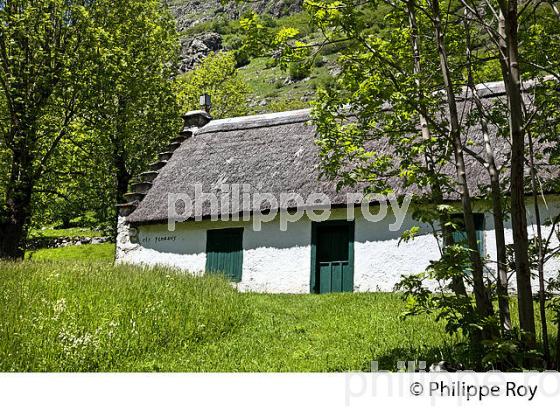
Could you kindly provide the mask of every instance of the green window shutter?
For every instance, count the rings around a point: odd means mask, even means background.
[[[206,270],[209,273],[217,273],[224,274],[226,277],[235,282],[240,282],[242,278],[243,252],[243,228],[235,228],[233,229],[220,229],[207,231],[207,244],[206,251],[207,255]]]

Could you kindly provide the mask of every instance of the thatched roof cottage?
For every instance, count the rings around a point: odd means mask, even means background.
[[[384,204],[370,200],[364,207],[351,189],[336,190],[336,181],[321,180],[315,127],[310,123],[309,110],[214,120],[203,110],[184,115],[184,128],[148,172],[141,175],[142,180],[133,186],[133,193],[128,194],[129,203],[120,206],[117,245],[117,263],[173,266],[194,274],[219,271],[225,274],[243,291],[286,293],[321,293],[345,291],[391,291],[402,275],[421,272],[433,260],[439,258],[439,245],[429,225],[416,222],[412,217],[413,203],[405,214],[398,204],[388,206],[385,218],[376,218]],[[481,252],[492,260],[496,259],[492,216],[481,200],[476,207]],[[542,208],[543,218],[560,213],[560,200],[551,192]],[[488,173],[479,164],[471,163],[478,171],[471,182],[471,190],[478,195]],[[400,242],[402,233],[414,226],[421,226],[421,232],[412,242]],[[484,98],[492,98],[504,94],[500,86],[486,84]],[[560,269],[560,264],[551,261],[546,273],[551,276]],[[528,205],[529,233],[534,233],[532,210]],[[318,217],[328,201],[331,207],[330,215]],[[511,242],[511,227],[507,225],[506,238]],[[547,179],[558,170],[551,169]],[[496,146],[498,152],[508,148]]]

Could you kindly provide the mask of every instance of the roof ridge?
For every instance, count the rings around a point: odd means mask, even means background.
[[[228,118],[220,119],[211,121],[205,126],[198,129],[195,134],[196,135],[219,132],[227,132],[283,125],[306,122],[310,120],[311,109],[301,109],[297,110],[280,112]]]

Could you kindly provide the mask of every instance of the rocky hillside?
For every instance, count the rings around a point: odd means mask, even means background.
[[[315,34],[308,16],[302,9],[303,0],[255,0],[243,3],[228,2],[224,4],[219,0],[166,0],[176,18],[178,30],[181,34],[182,55],[180,69],[183,73],[191,70],[209,53],[224,50],[235,50],[239,48],[241,40],[236,30],[236,22],[247,12],[251,10],[266,15],[279,26],[297,27],[305,38],[312,38]],[[295,70],[295,72],[285,71],[269,64],[269,58],[254,58],[239,64],[239,73],[253,92],[247,102],[250,112],[257,113],[279,111],[307,107],[315,93],[315,89],[332,79],[332,75],[336,70],[336,59],[338,50],[334,47],[325,47],[311,68],[302,72]]]
[[[245,12],[252,9],[260,14],[265,13],[277,18],[296,13],[301,11],[303,0],[255,0],[245,3],[237,3],[230,1],[225,4],[220,0],[167,0],[166,2],[177,19],[178,29],[181,31],[186,31],[196,25],[218,18],[238,19]]]
[[[167,3],[176,19],[178,31],[182,34],[182,61],[180,69],[184,72],[190,70],[203,58],[211,52],[218,51],[228,46],[223,41],[220,31],[224,31],[229,23],[240,19],[243,14],[252,10],[260,14],[267,14],[275,18],[280,18],[301,12],[303,0],[254,0],[250,2],[238,3],[231,1],[223,4],[221,0],[167,0]]]

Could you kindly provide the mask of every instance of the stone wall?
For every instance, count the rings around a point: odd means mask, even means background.
[[[35,250],[43,248],[60,248],[68,246],[77,246],[89,244],[100,244],[112,242],[112,237],[93,237],[71,236],[66,237],[58,237],[54,238],[48,237],[41,237],[33,238],[27,241],[27,246],[29,250]]]

